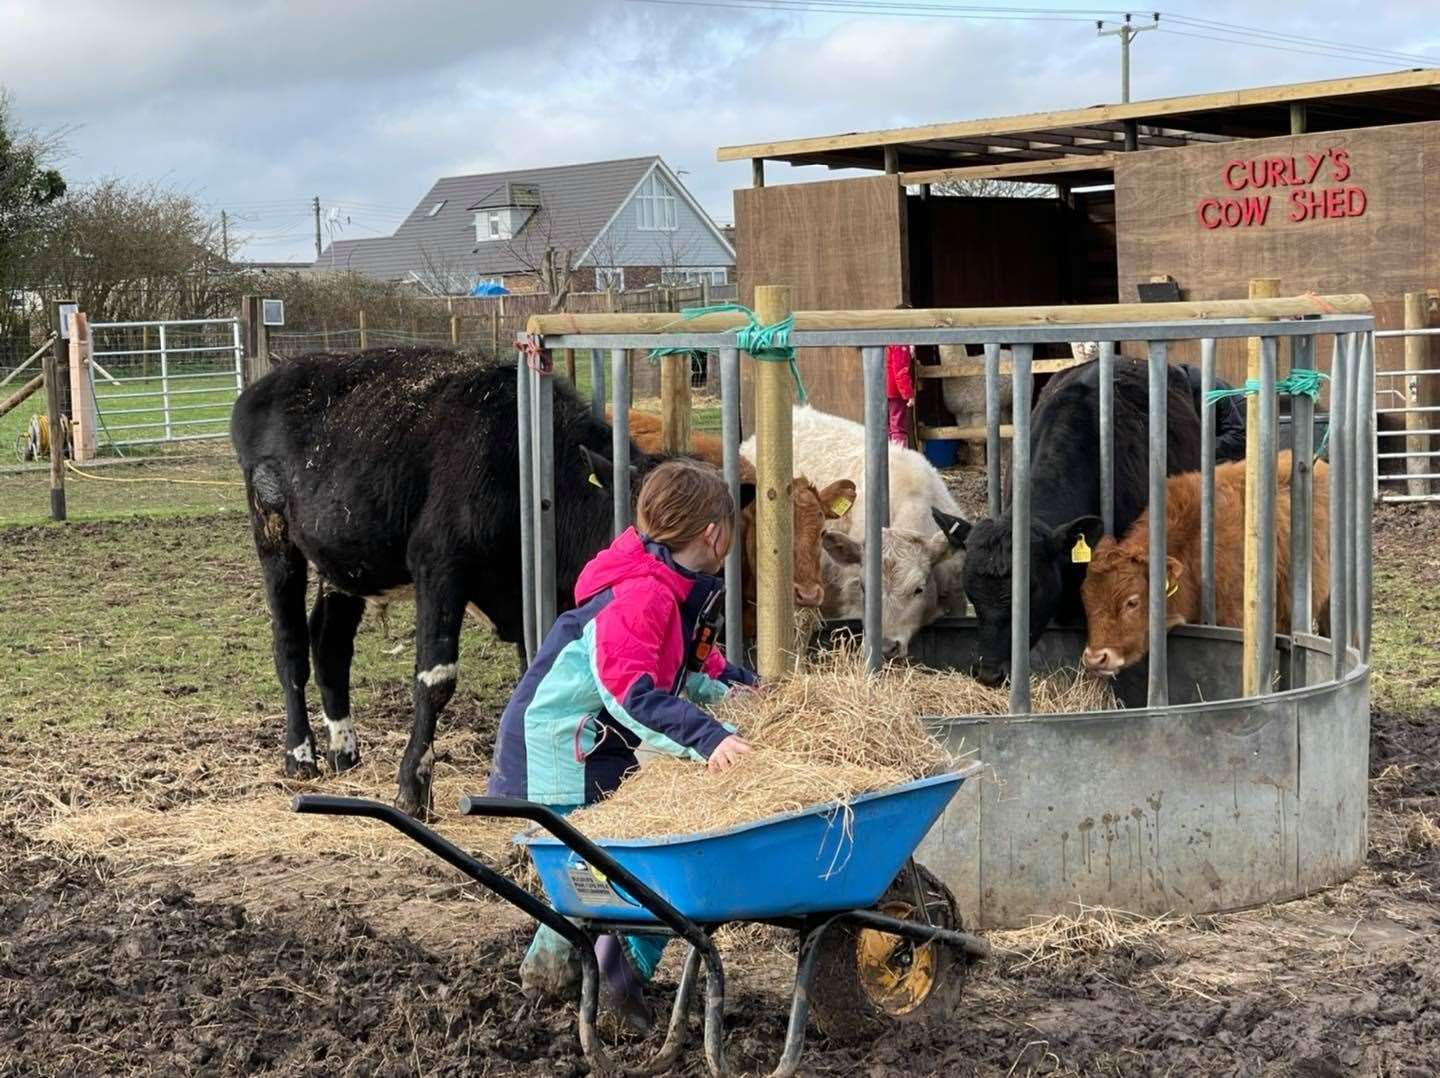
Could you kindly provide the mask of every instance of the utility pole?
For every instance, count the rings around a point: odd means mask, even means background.
[[[226,211],[222,210],[221,215],[221,221],[222,257],[227,263],[229,259],[228,238],[228,215]]]
[[[313,208],[315,232],[315,251],[317,260],[321,257],[322,249],[321,224],[321,210],[319,197],[315,196],[312,203]]]
[[[1118,36],[1121,44],[1121,83],[1122,87],[1121,102],[1127,104],[1130,100],[1130,45],[1136,35],[1141,32],[1157,29],[1160,17],[1159,12],[1152,12],[1152,24],[1145,26],[1132,26],[1130,13],[1125,13],[1125,22],[1114,30],[1104,30],[1104,21],[1097,21],[1097,36]]]

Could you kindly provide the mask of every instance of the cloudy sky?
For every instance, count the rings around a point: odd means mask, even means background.
[[[309,200],[316,195],[342,237],[389,234],[437,176],[660,153],[721,223],[732,218],[731,190],[749,183],[748,163],[717,164],[720,145],[1118,101],[1119,42],[1097,37],[1093,19],[1123,14],[1060,0],[1028,0],[987,7],[942,1],[814,0],[804,12],[796,0],[382,0],[322,3],[303,0],[0,0],[0,80],[20,121],[33,129],[68,131],[63,170],[73,184],[110,176],[182,189],[231,214],[249,257],[306,259],[314,255]],[[1417,18],[1434,0],[1174,1],[1176,16],[1213,21],[1214,26],[1161,18],[1170,32],[1143,33],[1133,46],[1134,99],[1440,65],[1440,20]],[[807,177],[805,171],[770,165],[772,183]],[[1236,40],[1225,22],[1275,36]],[[939,8],[963,18],[898,14]]]

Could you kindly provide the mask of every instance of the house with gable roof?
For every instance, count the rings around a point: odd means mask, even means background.
[[[498,284],[515,293],[544,290],[542,272],[548,261],[570,267],[570,291],[632,290],[658,284],[731,283],[736,250],[660,156],[649,157],[487,174],[443,177],[435,182],[391,237],[333,241],[313,264],[317,271],[356,272],[384,280],[409,282],[430,295],[465,295],[483,284]]]

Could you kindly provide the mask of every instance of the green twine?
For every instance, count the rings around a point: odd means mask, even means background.
[[[1297,396],[1306,395],[1312,402],[1318,400],[1323,381],[1329,380],[1329,375],[1311,368],[1295,368],[1284,378],[1277,380],[1274,387],[1277,395]],[[1242,387],[1231,389],[1213,389],[1207,392],[1205,401],[1207,405],[1228,397],[1253,396],[1259,393],[1260,385],[1258,379],[1247,379]],[[1331,431],[1331,426],[1328,422],[1320,444],[1315,451],[1314,456],[1317,460],[1324,453]]]
[[[789,345],[789,335],[794,325],[794,316],[790,315],[778,322],[770,325],[762,325],[754,311],[741,304],[728,302],[709,306],[685,308],[680,311],[681,320],[689,321],[707,314],[737,312],[746,315],[749,324],[735,328],[737,348],[750,354],[755,360],[763,362],[783,362],[788,364],[794,381],[798,404],[806,404],[808,397],[795,358],[795,349]],[[661,348],[651,350],[649,357],[653,363],[662,356],[694,351],[686,348]]]

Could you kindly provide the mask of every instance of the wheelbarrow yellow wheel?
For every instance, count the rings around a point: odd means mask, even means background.
[[[872,928],[840,924],[830,928],[822,942],[811,994],[812,1013],[819,1029],[832,1039],[851,1040],[872,1036],[890,1022],[921,1022],[950,1015],[958,1002],[965,977],[966,956],[940,943],[918,944]],[[911,920],[951,929],[962,929],[961,918],[949,889],[923,866],[912,864],[901,871],[874,909],[897,920]]]

